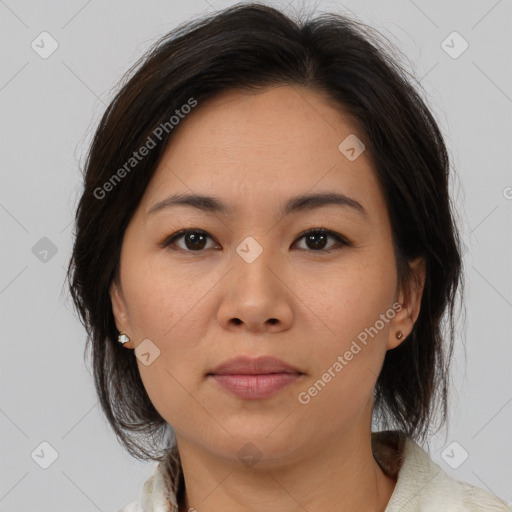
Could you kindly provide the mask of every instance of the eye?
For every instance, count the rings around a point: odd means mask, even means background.
[[[194,229],[187,229],[183,230],[180,230],[164,240],[161,244],[162,247],[167,247],[173,245],[177,245],[180,250],[191,252],[200,252],[204,249],[213,248],[211,247],[206,247],[206,243],[207,239],[213,240],[205,231]],[[176,242],[183,238],[184,246],[179,246]]]
[[[304,239],[307,248],[301,248],[301,250],[311,250],[311,251],[328,253],[334,250],[342,248],[339,246],[348,246],[352,245],[351,243],[339,234],[329,230],[316,228],[307,231],[300,236],[298,240]],[[335,243],[330,245],[326,250],[326,246],[328,238],[334,239]]]

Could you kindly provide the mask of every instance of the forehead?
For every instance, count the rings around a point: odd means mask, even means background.
[[[338,191],[365,203],[382,204],[383,199],[374,173],[372,160],[367,151],[363,151],[354,161],[349,160],[338,146],[349,137],[364,138],[356,123],[322,93],[298,86],[281,86],[251,91],[226,91],[199,105],[179,124],[146,191],[143,201],[146,212],[153,203],[175,192],[210,194],[243,204],[250,196],[261,205],[275,198],[289,197],[318,189]]]

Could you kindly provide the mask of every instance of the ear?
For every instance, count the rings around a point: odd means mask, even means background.
[[[395,348],[402,343],[411,332],[416,321],[419,315],[422,296],[424,288],[426,273],[426,266],[423,258],[418,258],[408,264],[411,270],[411,278],[407,285],[407,290],[401,290],[397,301],[401,306],[391,321],[391,326],[388,337],[387,346],[388,350]],[[396,331],[401,331],[404,335],[399,339],[396,338]]]
[[[109,291],[112,305],[112,309],[117,329],[125,333],[130,337],[130,332],[131,332],[126,304],[122,290],[119,284],[115,278],[111,284]],[[123,345],[124,347],[133,348],[133,341],[131,340]]]

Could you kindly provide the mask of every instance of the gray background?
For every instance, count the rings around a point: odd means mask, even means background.
[[[100,413],[90,373],[83,360],[85,334],[74,313],[63,282],[72,244],[72,219],[81,184],[79,169],[96,123],[112,95],[111,90],[121,76],[154,40],[183,20],[234,4],[227,1],[117,1],[73,0],[48,2],[0,0],[0,65],[1,155],[0,221],[2,237],[0,285],[1,394],[0,409],[1,454],[0,511],[112,511],[134,499],[157,463],[144,464],[133,460],[122,450]],[[453,376],[453,396],[449,427],[430,439],[431,456],[453,477],[481,486],[512,503],[512,435],[512,406],[510,322],[512,311],[512,239],[510,233],[512,206],[512,176],[510,163],[512,96],[511,44],[512,8],[511,0],[459,1],[355,1],[315,2],[317,11],[330,10],[350,14],[378,29],[407,55],[407,68],[419,79],[445,136],[455,170],[452,191],[465,242],[467,329],[460,327]],[[441,44],[455,30],[470,44],[465,52],[453,59]],[[43,58],[30,46],[34,40],[40,51],[52,49],[50,39],[40,40],[45,30],[60,46],[49,58]],[[51,448],[40,443],[48,442],[59,455],[47,470],[39,466],[51,462]],[[460,52],[462,40],[447,39],[452,52]],[[272,3],[283,8],[290,1]],[[293,5],[310,6],[296,0]]]

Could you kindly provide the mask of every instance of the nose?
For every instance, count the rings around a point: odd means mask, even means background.
[[[283,262],[279,262],[271,251],[264,249],[254,261],[235,252],[232,259],[233,267],[222,282],[221,293],[221,303],[218,310],[218,320],[222,327],[229,330],[245,330],[256,333],[277,332],[289,329],[293,321],[293,303],[295,297],[291,289],[290,277],[287,273]]]

